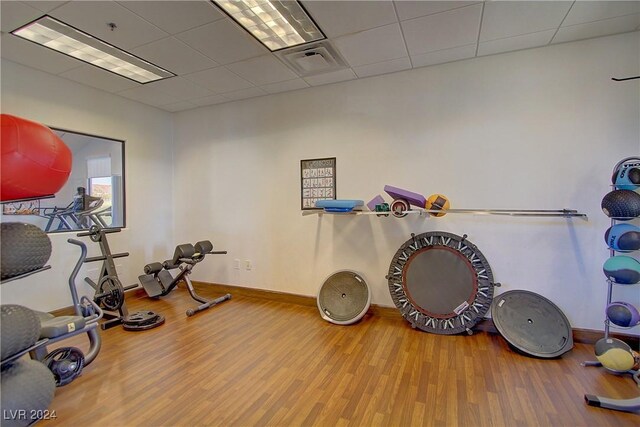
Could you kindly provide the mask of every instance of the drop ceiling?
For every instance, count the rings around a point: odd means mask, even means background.
[[[347,1],[305,1],[301,2],[345,62],[345,67],[330,72],[304,76],[285,64],[279,55],[271,52],[248,34],[212,3],[206,0],[192,1],[4,1],[0,3],[1,31],[0,48],[2,58],[171,112],[372,76],[493,54],[640,30],[640,1],[407,1],[403,0]],[[11,35],[11,31],[38,18],[47,14],[174,73],[176,77],[152,83],[140,84]],[[116,28],[112,30],[108,23],[116,23]]]

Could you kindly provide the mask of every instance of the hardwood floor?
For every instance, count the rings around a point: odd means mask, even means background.
[[[593,346],[580,344],[560,359],[548,360],[530,358],[513,352],[499,335],[478,332],[472,336],[439,336],[411,329],[401,317],[366,316],[358,325],[334,326],[321,319],[316,308],[240,296],[187,319],[184,311],[195,304],[181,288],[160,300],[142,299],[128,300],[129,311],[154,310],[167,316],[165,325],[145,332],[128,332],[119,327],[102,332],[103,346],[97,358],[72,384],[58,389],[50,407],[58,418],[41,422],[41,426],[68,425],[107,426],[309,426],[427,426],[638,426],[640,415],[589,407],[582,400],[585,393],[629,399],[640,394],[632,379],[608,374],[601,368],[579,366],[581,361],[593,358]],[[86,337],[69,340],[61,344],[85,346]]]

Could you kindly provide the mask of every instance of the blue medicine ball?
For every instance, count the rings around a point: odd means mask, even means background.
[[[640,164],[636,163],[631,164],[624,164],[619,167],[615,172],[612,177],[612,182],[618,190],[619,189],[634,190],[639,188],[640,182]]]
[[[640,250],[640,227],[630,224],[616,224],[608,229],[605,234],[605,241],[608,247],[616,251],[625,252],[629,252],[637,250]]]
[[[635,306],[627,302],[616,301],[609,304],[606,309],[606,315],[608,320],[615,325],[622,327],[632,327],[640,323],[640,314]]]
[[[635,284],[640,282],[640,262],[634,258],[628,256],[618,255],[619,256],[610,257],[604,264],[603,269],[605,276],[614,282],[620,284]]]

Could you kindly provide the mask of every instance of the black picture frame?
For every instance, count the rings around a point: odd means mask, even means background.
[[[316,210],[315,203],[318,200],[336,200],[336,157],[330,157],[328,158],[305,159],[300,161],[301,197],[301,210]]]

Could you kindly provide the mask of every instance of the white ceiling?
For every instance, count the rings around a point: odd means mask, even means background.
[[[640,1],[410,1],[406,0],[344,1],[305,0],[301,2],[348,64],[344,69],[306,77],[300,76],[243,30],[209,1],[1,1],[1,54],[3,58],[171,112],[292,90],[350,80],[475,57],[595,37],[640,30]],[[48,14],[174,73],[176,77],[143,85],[10,35],[11,31],[43,15]],[[117,27],[113,32],[106,23],[115,23]]]

